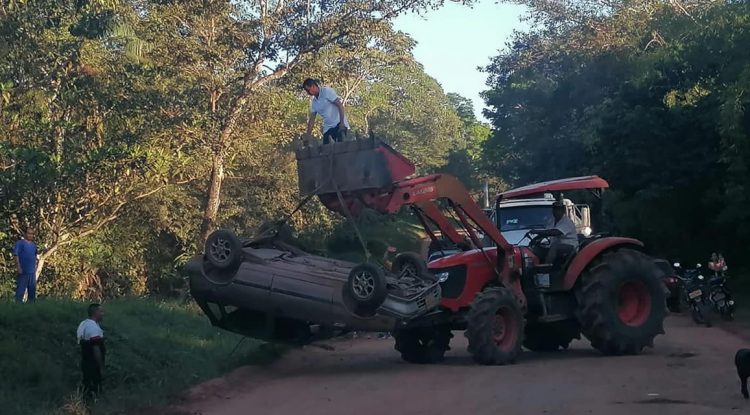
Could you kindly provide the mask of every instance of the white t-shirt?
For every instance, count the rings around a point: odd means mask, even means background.
[[[546,229],[558,229],[563,235],[559,237],[551,237],[549,242],[553,243],[558,242],[562,244],[570,245],[574,247],[578,247],[578,238],[575,225],[568,216],[563,216],[560,220],[555,223],[554,215],[547,224]]]
[[[333,88],[320,86],[318,97],[313,96],[311,104],[311,112],[320,115],[323,121],[322,126],[322,133],[324,133],[328,130],[337,126],[340,121],[340,116],[338,107],[333,103],[339,98]],[[346,116],[344,118],[344,126],[349,130],[349,125]]]
[[[78,341],[95,339],[104,337],[103,331],[96,321],[90,319],[86,319],[79,324],[77,331],[77,337]]]

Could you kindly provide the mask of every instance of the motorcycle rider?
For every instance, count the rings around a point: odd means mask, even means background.
[[[711,254],[711,259],[708,265],[709,270],[714,272],[714,276],[722,276],[727,269],[727,266],[723,254],[719,253],[718,256],[715,252]]]

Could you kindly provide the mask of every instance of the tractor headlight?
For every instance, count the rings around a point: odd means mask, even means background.
[[[437,273],[435,275],[439,283],[445,282],[448,278],[449,277],[449,273],[448,271],[445,271]]]

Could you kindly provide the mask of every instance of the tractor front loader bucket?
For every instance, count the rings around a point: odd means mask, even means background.
[[[395,183],[415,174],[415,165],[383,141],[372,138],[358,140],[327,144],[316,144],[296,149],[300,193],[304,196],[315,195],[334,195],[338,192],[350,194],[389,188]]]

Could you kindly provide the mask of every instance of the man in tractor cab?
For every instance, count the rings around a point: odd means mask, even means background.
[[[547,224],[545,230],[534,230],[530,232],[536,234],[538,238],[548,238],[550,242],[549,248],[545,254],[543,249],[536,252],[540,258],[544,257],[544,263],[550,265],[554,264],[556,259],[566,257],[575,251],[578,247],[579,242],[575,225],[571,219],[566,214],[566,209],[563,201],[555,201],[552,206],[553,213],[553,217]]]

